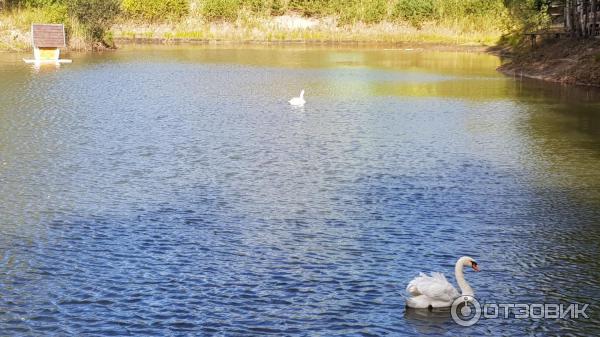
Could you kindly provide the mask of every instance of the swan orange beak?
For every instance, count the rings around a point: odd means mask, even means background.
[[[473,270],[477,272],[481,271],[480,270],[477,264],[478,263],[473,262],[472,265]]]

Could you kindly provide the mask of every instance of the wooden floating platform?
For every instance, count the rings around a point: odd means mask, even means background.
[[[52,64],[57,65],[65,63],[72,63],[72,60],[66,59],[60,59],[60,48],[66,47],[66,38],[64,26],[63,24],[32,24],[31,29],[32,43],[34,51],[34,59],[23,59],[24,63],[36,65],[36,67],[45,64]]]
[[[28,64],[57,64],[68,63],[72,63],[72,60],[68,59],[50,60],[43,60],[27,59],[23,59],[24,62]]]

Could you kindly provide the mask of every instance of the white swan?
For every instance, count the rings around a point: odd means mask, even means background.
[[[406,305],[411,308],[430,308],[428,309],[437,308],[451,307],[454,300],[461,295],[446,279],[442,273],[433,272],[430,277],[421,273],[409,283],[406,289],[411,296],[406,302]],[[463,267],[468,266],[472,267],[476,271],[480,271],[476,261],[469,257],[463,256],[456,261],[455,270],[455,274],[456,280],[462,292],[463,296],[467,295],[474,296],[473,290],[466,281],[463,274]]]
[[[299,97],[295,97],[290,100],[289,101],[290,104],[294,106],[302,106],[304,105],[306,101],[304,99],[304,90],[302,90]]]

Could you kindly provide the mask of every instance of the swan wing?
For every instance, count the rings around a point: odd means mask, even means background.
[[[418,288],[418,284],[420,283],[422,279],[427,277],[424,273],[420,272],[418,276],[411,280],[407,286],[406,291],[412,296],[417,296],[421,295]]]
[[[408,284],[407,289],[410,295],[415,296],[423,295],[430,299],[433,302],[450,302],[460,295],[458,291],[450,284],[442,273],[434,273],[429,276],[422,273],[414,279]]]

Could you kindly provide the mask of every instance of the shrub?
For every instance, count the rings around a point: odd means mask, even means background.
[[[514,24],[511,30],[515,30],[519,32],[534,30],[549,27],[551,20],[544,5],[536,0],[519,1],[515,0],[505,0],[505,1],[510,12],[510,16],[514,19],[510,22]]]
[[[284,3],[283,5],[282,0],[273,0],[271,4],[270,9],[271,15],[283,15],[285,12]]]
[[[41,7],[57,5],[62,3],[62,1],[58,0],[23,0],[25,1],[20,1],[20,4],[25,6],[28,7]]]
[[[253,13],[267,15],[282,15],[285,11],[285,7],[284,2],[287,0],[238,0],[236,7],[238,8],[238,12],[242,8],[246,9]]]
[[[13,9],[36,8],[44,8],[61,5],[65,5],[63,0],[0,0],[0,10],[5,9]]]
[[[240,2],[237,0],[205,0],[203,3],[202,12],[203,16],[209,21],[214,21],[218,20],[231,21],[235,20],[237,18],[237,14],[240,7]]]
[[[387,12],[387,2],[384,0],[372,0],[367,3],[365,7],[361,18],[363,22],[368,23],[377,23],[382,21],[385,19]]]
[[[153,21],[159,21],[167,19],[176,19],[185,16],[189,11],[189,4],[188,0],[123,0],[121,7],[125,14],[138,19]]]
[[[388,0],[337,0],[336,2],[332,3],[329,12],[338,16],[339,22],[344,24],[353,23],[360,21],[367,23],[377,23],[382,21],[386,18],[388,10]]]
[[[104,36],[107,29],[109,29],[120,10],[120,5],[119,0],[67,0],[67,4],[69,15],[77,20],[85,29],[87,37],[90,42],[100,42],[104,43]]]
[[[334,9],[336,4],[335,0],[289,0],[288,5],[288,9],[294,11],[300,12],[302,14],[309,17],[313,16],[333,14]],[[348,4],[347,7],[351,7],[351,4]]]
[[[421,26],[423,22],[434,19],[435,15],[435,0],[399,0],[396,4],[394,10],[394,16],[401,19],[408,21],[413,25],[417,27]]]
[[[62,4],[56,3],[42,8],[44,19],[38,22],[57,23],[64,23],[62,24],[68,23],[68,11],[66,6]]]
[[[240,1],[241,6],[246,7],[249,9],[253,12],[258,13],[263,12],[267,9],[268,9],[270,5],[268,1],[258,0],[241,0],[241,3]]]
[[[437,17],[440,17],[457,19],[467,17],[484,17],[492,15],[496,15],[505,10],[505,7],[503,1],[497,0],[445,0],[443,1],[437,0],[435,4]]]

